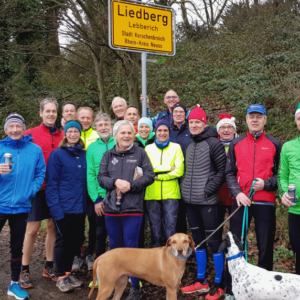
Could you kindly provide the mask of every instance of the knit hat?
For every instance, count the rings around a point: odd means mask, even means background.
[[[67,130],[72,127],[74,127],[78,129],[81,134],[82,129],[81,125],[78,121],[72,120],[70,121],[69,121],[65,124],[64,131],[65,135],[67,131]]]
[[[156,123],[155,132],[156,132],[159,127],[163,125],[167,126],[169,131],[170,131],[170,125],[168,121],[162,119],[162,120],[157,121]]]
[[[26,127],[24,119],[21,115],[16,113],[13,113],[11,114],[6,118],[4,126],[4,131],[5,131],[8,125],[8,124],[13,123],[19,123],[23,126],[24,132],[26,129]]]
[[[138,130],[139,130],[141,125],[144,124],[148,125],[150,127],[151,133],[153,130],[153,124],[150,118],[144,117],[142,117],[138,122]]]
[[[297,115],[299,112],[300,114],[300,102],[299,102],[297,107],[296,109],[295,116],[295,120]]]
[[[206,125],[207,123],[206,114],[204,110],[202,108],[201,109],[199,104],[197,104],[195,108],[190,112],[188,120],[195,119],[197,119],[205,123]]]
[[[173,112],[175,108],[180,107],[185,111],[185,115],[187,111],[187,110],[185,105],[183,103],[179,102],[178,102],[174,104],[172,108],[172,112]]]
[[[216,128],[218,133],[220,128],[223,124],[229,124],[233,126],[236,131],[236,127],[235,118],[231,116],[233,115],[227,114],[220,114],[219,117],[219,123],[218,121]]]

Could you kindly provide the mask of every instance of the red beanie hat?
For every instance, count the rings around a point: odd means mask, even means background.
[[[195,108],[191,111],[189,115],[188,120],[195,119],[197,119],[205,123],[206,125],[207,123],[206,114],[204,110],[202,108],[201,109],[199,104],[197,104]]]

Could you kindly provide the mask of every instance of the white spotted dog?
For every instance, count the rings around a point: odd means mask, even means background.
[[[298,275],[268,271],[259,267],[247,263],[243,255],[241,242],[230,232],[227,233],[221,244],[218,252],[225,252],[228,263],[229,271],[232,277],[232,290],[236,299],[237,300],[300,300],[300,276]]]

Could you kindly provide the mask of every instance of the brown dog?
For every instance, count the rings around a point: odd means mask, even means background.
[[[180,283],[185,270],[186,261],[191,252],[195,252],[195,244],[192,237],[181,233],[177,233],[169,238],[165,247],[148,249],[126,248],[119,248],[111,250],[98,257],[93,266],[93,284],[89,295],[89,299],[93,293],[97,275],[99,282],[97,300],[106,300],[115,289],[113,300],[118,300],[122,297],[123,292],[127,285],[129,275],[147,280],[153,284],[166,287],[167,293],[167,300],[177,300],[177,289]]]

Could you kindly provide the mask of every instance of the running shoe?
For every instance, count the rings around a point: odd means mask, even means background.
[[[68,276],[66,276],[62,278],[58,278],[57,283],[56,281],[56,286],[60,291],[64,293],[73,292],[74,290],[73,286],[71,285],[69,281]]]
[[[21,286],[17,283],[14,283],[9,286],[7,294],[8,296],[12,296],[20,300],[24,299],[28,299],[29,298],[29,294],[26,291],[22,290]]]
[[[83,282],[76,278],[76,276],[74,274],[70,273],[67,277],[71,286],[75,288],[80,287],[83,285]]]
[[[72,272],[79,272],[84,262],[80,257],[76,256],[75,256],[73,261],[72,268]]]
[[[47,278],[55,282],[57,282],[58,276],[57,277],[57,272],[55,267],[51,267],[53,268],[44,268],[43,271],[42,277]]]
[[[224,293],[225,295],[225,290],[217,286],[214,286],[206,296],[205,299],[208,300],[218,300]]]
[[[30,273],[26,272],[22,272],[20,276],[20,279],[19,279],[21,287],[25,289],[34,288],[34,286]]]
[[[204,293],[209,291],[209,286],[207,281],[206,284],[201,284],[200,282],[196,282],[188,286],[184,287],[181,288],[182,293],[186,294],[190,294],[195,292]]]
[[[93,255],[90,255],[86,256],[86,263],[88,267],[88,271],[92,270],[95,259]]]

